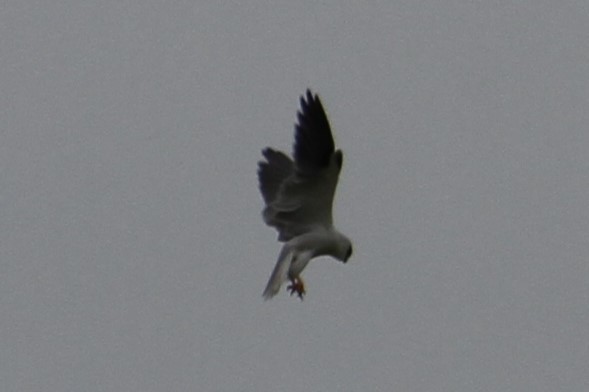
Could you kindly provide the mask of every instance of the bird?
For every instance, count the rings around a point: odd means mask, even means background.
[[[264,222],[278,231],[278,241],[284,243],[263,294],[265,300],[271,299],[278,293],[282,284],[288,280],[290,284],[287,288],[291,296],[296,293],[302,301],[306,291],[301,274],[311,259],[321,256],[330,256],[344,263],[351,257],[353,250],[351,240],[334,228],[332,213],[333,200],[343,162],[343,154],[341,150],[336,150],[331,128],[324,108],[318,95],[307,89],[305,95],[300,96],[300,109],[297,113],[292,158],[281,151],[268,147],[262,150],[263,160],[258,163],[258,177],[260,191],[265,204],[262,213]]]

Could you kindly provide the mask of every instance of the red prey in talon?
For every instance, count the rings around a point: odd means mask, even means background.
[[[301,300],[303,300],[303,298],[306,293],[303,280],[299,277],[289,277],[291,283],[292,284],[287,287],[287,290],[290,290],[290,293],[291,297],[295,292]]]

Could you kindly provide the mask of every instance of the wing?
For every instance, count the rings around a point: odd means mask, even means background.
[[[272,203],[276,199],[281,187],[282,183],[294,173],[294,162],[282,152],[274,150],[270,148],[267,148],[262,151],[263,156],[266,158],[267,162],[259,162],[259,167],[258,174],[260,189],[265,202],[268,205]]]
[[[332,204],[343,159],[342,151],[335,150],[334,142],[329,123],[319,97],[307,90],[306,97],[301,97],[301,108],[298,114],[298,122],[295,128],[295,143],[293,149],[294,162],[283,153],[270,149],[263,150],[263,154],[268,162],[260,162],[258,174],[260,183],[260,188],[266,204],[263,214],[264,221],[278,230],[280,241],[287,241],[294,237],[320,227],[328,228],[332,226]]]

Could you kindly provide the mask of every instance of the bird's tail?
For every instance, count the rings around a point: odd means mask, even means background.
[[[282,249],[279,256],[278,260],[268,282],[263,294],[264,299],[268,300],[277,294],[279,290],[281,285],[287,278],[288,272],[291,262],[292,256],[292,252],[288,244],[285,244]]]

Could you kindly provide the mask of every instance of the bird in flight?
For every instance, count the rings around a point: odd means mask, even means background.
[[[264,299],[269,299],[277,294],[283,282],[289,280],[290,284],[287,288],[291,295],[296,294],[302,300],[305,293],[304,283],[300,274],[312,258],[327,255],[346,263],[352,254],[352,245],[350,240],[333,227],[332,210],[333,200],[343,160],[342,150],[336,150],[329,123],[322,104],[318,96],[307,90],[300,100],[301,108],[298,113],[298,122],[295,126],[293,153],[293,160],[283,152],[267,147],[262,152],[265,160],[259,162],[258,175],[260,189],[265,205],[262,214],[264,222],[278,231],[278,240],[284,243],[276,264],[263,293]]]

